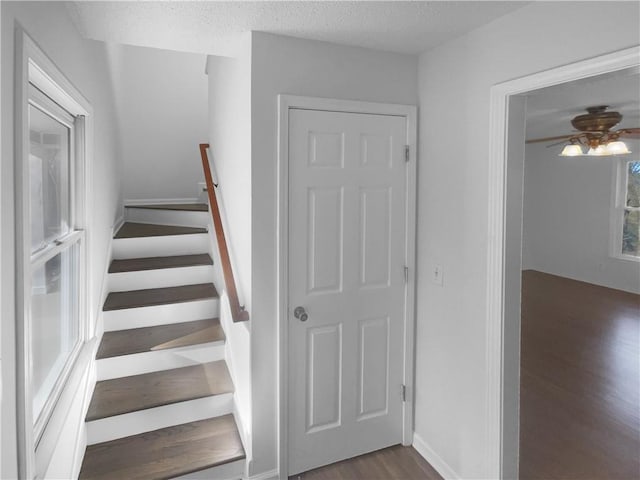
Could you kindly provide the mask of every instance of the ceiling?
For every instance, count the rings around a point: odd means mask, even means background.
[[[66,4],[76,25],[83,36],[96,40],[133,45],[218,55],[232,55],[237,40],[243,32],[258,31],[406,54],[418,54],[472,30],[529,3],[520,1],[256,1],[198,1],[145,2],[127,1],[74,1]]]
[[[573,117],[586,113],[585,107],[603,105],[608,105],[610,110],[619,111],[623,116],[623,120],[614,128],[635,128],[640,127],[640,72],[637,68],[594,77],[542,89],[527,95],[527,139],[539,138],[569,134],[575,130],[569,122]]]

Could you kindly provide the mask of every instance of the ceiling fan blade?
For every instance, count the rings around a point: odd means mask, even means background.
[[[549,148],[564,144],[567,144],[567,140],[566,139],[561,141],[552,143],[548,145],[546,145],[546,148]],[[574,138],[576,137],[572,137],[570,138]]]
[[[619,134],[621,137],[632,138],[640,138],[640,128],[625,128],[619,130]]]
[[[526,140],[525,144],[534,143],[547,142],[557,140],[565,139],[569,139],[576,136],[576,134],[569,134],[565,135],[559,136],[540,138],[534,139],[530,139]]]

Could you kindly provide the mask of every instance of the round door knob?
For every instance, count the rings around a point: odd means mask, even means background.
[[[308,315],[305,310],[303,306],[299,306],[294,309],[294,317],[298,319],[303,322],[307,321],[308,319]]]

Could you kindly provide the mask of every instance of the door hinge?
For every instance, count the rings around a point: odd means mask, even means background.
[[[409,278],[409,268],[410,267],[406,266],[404,268],[404,278],[405,284],[408,284]]]
[[[408,162],[409,162],[410,158],[410,147],[409,145],[405,145],[405,161]]]
[[[406,402],[406,385],[402,384],[404,385],[401,385],[401,397],[403,402]]]

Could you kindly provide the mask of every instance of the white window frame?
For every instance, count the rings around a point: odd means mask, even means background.
[[[626,206],[626,199],[628,184],[628,164],[632,162],[640,162],[640,158],[636,155],[626,155],[618,158],[613,167],[613,181],[612,202],[610,220],[610,256],[618,259],[635,262],[640,262],[640,256],[636,256],[622,253],[622,244],[624,220],[624,211],[630,208]],[[640,210],[640,208],[631,208],[635,210]]]
[[[35,88],[30,88],[29,99],[29,105],[38,109],[56,120],[69,129],[70,133],[69,144],[69,169],[67,181],[65,187],[70,193],[68,201],[68,225],[70,230],[43,248],[37,250],[30,255],[30,265],[25,265],[25,274],[23,279],[25,295],[23,310],[24,314],[25,330],[30,336],[32,321],[30,307],[31,280],[35,271],[41,268],[50,260],[62,253],[68,251],[77,246],[79,259],[78,272],[79,276],[78,281],[79,295],[83,294],[82,288],[83,264],[84,230],[77,229],[76,214],[78,196],[74,188],[77,184],[77,174],[84,155],[75,155],[78,145],[76,141],[76,132],[82,135],[84,116],[74,116],[62,109],[54,100],[40,92]],[[37,419],[32,419],[34,427],[34,440],[38,443],[71,369],[80,352],[80,348],[86,337],[84,333],[85,328],[82,321],[78,318],[78,337],[52,389],[51,393],[44,402],[41,413]],[[23,191],[23,220],[27,218],[26,213],[30,210],[29,199],[29,191]],[[24,246],[32,245],[29,227],[24,221],[23,242]],[[78,315],[82,312],[83,296],[80,300]],[[23,173],[28,174],[28,165],[23,165]]]
[[[16,382],[17,400],[18,466],[20,478],[30,479],[43,477],[52,457],[72,404],[84,375],[84,366],[91,358],[91,345],[88,341],[92,334],[90,321],[88,295],[89,266],[87,256],[89,238],[86,212],[90,210],[89,200],[88,169],[93,127],[93,113],[91,105],[27,33],[18,25],[16,31],[15,99],[16,271],[16,324],[17,370]],[[30,140],[28,118],[28,107],[30,100],[30,83],[36,87],[75,118],[73,143],[69,146],[76,153],[69,174],[72,179],[70,223],[71,231],[56,244],[37,252],[32,257],[30,240],[28,159],[30,151]],[[47,401],[37,424],[33,420],[33,399],[29,363],[31,358],[30,303],[31,271],[45,261],[73,245],[79,245],[78,297],[79,301],[78,341]]]

